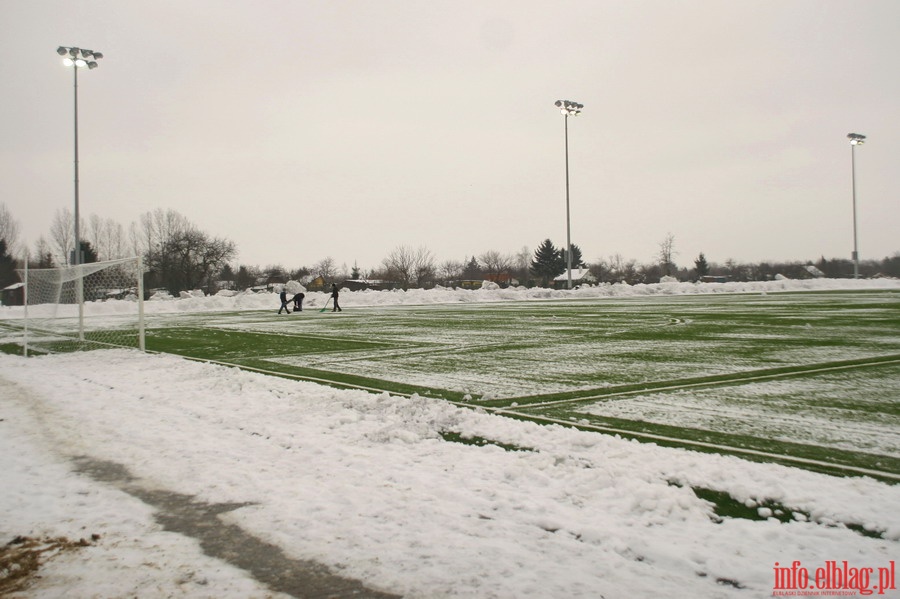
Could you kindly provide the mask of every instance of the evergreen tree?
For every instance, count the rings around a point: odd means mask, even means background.
[[[466,265],[463,272],[463,278],[469,280],[475,280],[481,277],[482,275],[481,267],[474,256],[471,259]]]
[[[709,274],[709,266],[704,254],[701,252],[698,257],[694,262],[697,273],[698,279]]]
[[[237,289],[244,290],[248,289],[256,284],[256,279],[246,266],[240,265],[238,271],[235,276],[235,286]]]
[[[81,264],[85,264],[94,263],[99,261],[99,257],[96,251],[90,242],[82,240],[80,241],[82,258]]]
[[[7,243],[5,239],[0,239],[0,289],[4,288],[19,281],[19,277],[15,270],[16,264],[15,260],[8,252],[7,247]]]
[[[583,256],[581,250],[576,244],[571,244],[572,252],[572,263],[571,265],[573,269],[579,269],[584,267]],[[565,248],[560,248],[560,257],[565,268],[568,265]]]
[[[566,271],[566,264],[562,256],[562,251],[556,248],[550,239],[546,239],[535,251],[530,267],[531,272],[542,281],[542,286],[547,287],[550,280]]]
[[[354,280],[359,280],[361,275],[360,270],[356,262],[355,262],[351,272],[351,279]]]
[[[222,268],[219,274],[219,280],[224,281],[234,281],[235,277],[235,274],[231,266],[226,263]]]

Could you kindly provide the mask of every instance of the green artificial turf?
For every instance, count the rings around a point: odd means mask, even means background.
[[[350,295],[342,314],[307,312],[280,316],[271,311],[158,315],[148,318],[146,349],[224,363],[277,375],[375,391],[430,396],[540,422],[555,422],[663,444],[741,455],[750,459],[780,461],[824,471],[860,474],[847,468],[867,469],[892,481],[900,476],[900,293],[888,291],[659,296],[422,306],[354,307]]]

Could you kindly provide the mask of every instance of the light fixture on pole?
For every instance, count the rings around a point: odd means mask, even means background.
[[[568,130],[567,123],[569,116],[578,116],[583,108],[582,104],[566,100],[557,100],[555,104],[564,116],[565,142],[566,193],[566,210],[567,232],[566,257],[567,267],[567,289],[572,289],[572,253],[570,219],[569,180],[568,137]]]
[[[72,67],[74,78],[74,202],[75,209],[74,216],[74,227],[75,241],[72,264],[76,265],[81,263],[80,221],[79,202],[79,169],[78,146],[78,70],[85,68],[91,70],[99,67],[97,60],[104,58],[102,53],[80,48],[60,46],[57,50],[58,55],[63,56],[63,64],[68,67]]]
[[[849,133],[846,137],[850,140],[851,150],[851,170],[852,192],[853,222],[853,248],[852,257],[854,264],[854,278],[859,278],[859,262],[857,238],[857,220],[856,197],[855,168],[855,146],[861,145],[865,142],[866,136],[855,133]]]

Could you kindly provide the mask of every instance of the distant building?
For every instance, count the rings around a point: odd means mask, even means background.
[[[501,287],[504,288],[508,287],[513,284],[513,280],[511,275],[507,273],[501,273],[497,274],[486,274],[484,280],[490,281],[496,283]]]
[[[597,278],[587,268],[575,269],[573,268],[571,272],[572,283],[573,287],[581,285],[588,285],[597,283]],[[567,271],[553,279],[553,286],[557,289],[565,289],[568,283],[568,271]]]
[[[320,291],[326,288],[326,282],[323,276],[317,276],[305,284],[306,288],[310,291]]]
[[[706,283],[724,283],[728,282],[729,276],[717,276],[707,275],[701,277],[699,281]]]
[[[348,279],[339,284],[340,289],[347,289],[351,291],[372,290],[391,290],[395,288],[396,284],[395,282],[376,279]]]
[[[24,305],[24,294],[25,288],[24,283],[19,282],[11,285],[0,290],[0,304],[5,306],[18,305]]]
[[[455,289],[459,288],[464,289],[473,290],[481,288],[483,283],[483,279],[465,279],[463,280],[449,281],[448,284],[451,287]]]

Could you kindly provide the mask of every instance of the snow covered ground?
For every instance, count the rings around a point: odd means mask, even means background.
[[[276,546],[291,558],[318,562],[373,589],[414,598],[459,597],[532,598],[581,597],[771,597],[776,580],[775,569],[797,562],[812,574],[832,560],[857,568],[873,567],[867,591],[878,585],[878,568],[890,568],[900,553],[900,488],[865,478],[838,478],[785,467],[634,442],[597,434],[512,420],[426,398],[404,398],[335,389],[161,355],[115,350],[30,358],[0,356],[0,543],[18,536],[86,538],[99,534],[97,542],[49,561],[24,597],[280,597],[231,564],[205,555],[196,539],[163,530],[150,506],[115,485],[96,481],[78,471],[75,455],[121,464],[142,487],[193,496],[206,503],[246,503],[218,517]],[[897,280],[706,285],[608,286],[573,291],[365,292],[342,294],[343,306],[588,297],[607,295],[865,288],[900,289]],[[711,504],[697,497],[690,486],[727,493],[750,506],[775,503],[795,512],[792,521],[716,518]],[[148,313],[278,308],[271,294],[148,302]],[[528,448],[523,452],[444,441],[447,432]],[[864,536],[847,525],[881,533],[881,539]],[[3,308],[4,317],[15,317],[16,308]],[[115,311],[114,302],[92,308]]]

